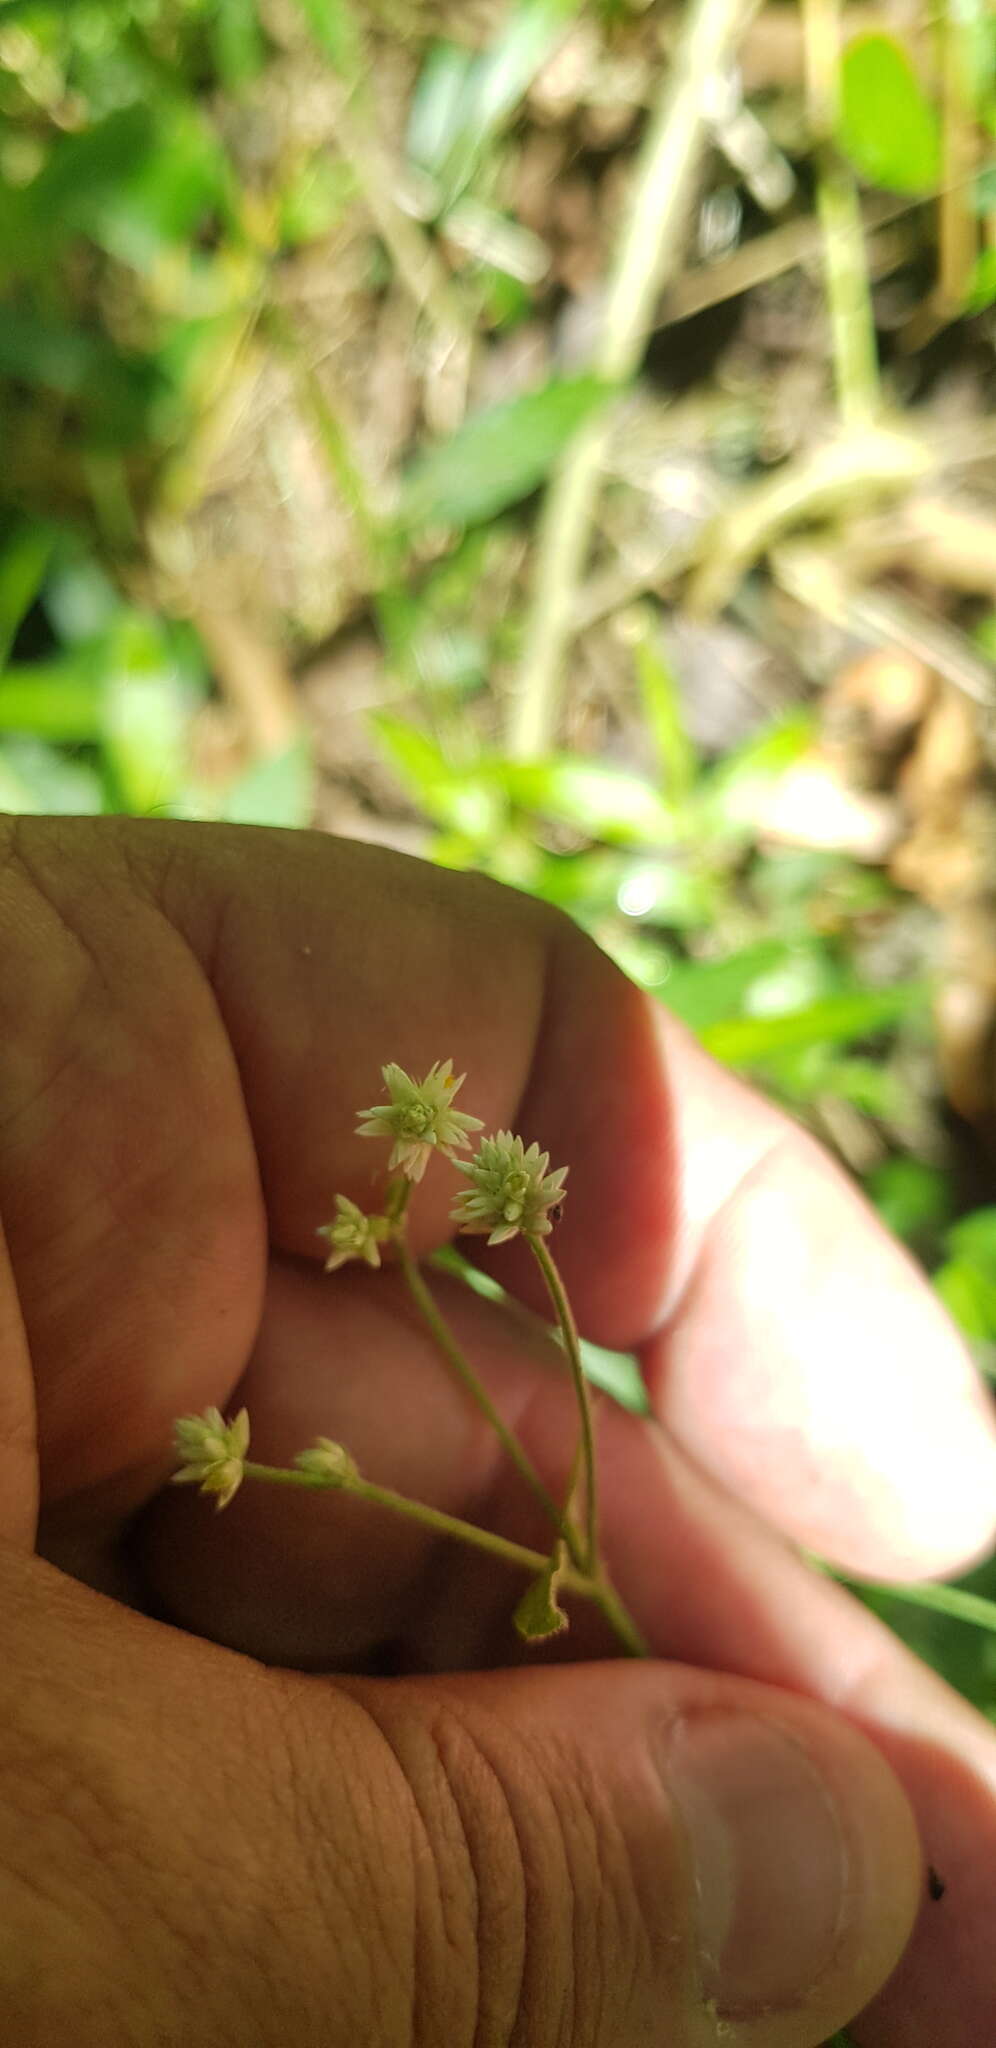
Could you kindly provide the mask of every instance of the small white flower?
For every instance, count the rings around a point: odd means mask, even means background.
[[[200,1415],[190,1415],[179,1418],[174,1425],[175,1448],[182,1468],[172,1475],[173,1483],[197,1483],[203,1492],[217,1495],[218,1511],[228,1505],[242,1481],[245,1457],[249,1446],[250,1429],[247,1409],[243,1407],[231,1423],[226,1424],[218,1408],[210,1407]]]
[[[553,1229],[549,1212],[563,1201],[567,1167],[548,1173],[549,1157],[535,1142],[526,1150],[521,1139],[510,1132],[502,1131],[481,1141],[476,1157],[470,1162],[455,1162],[474,1184],[458,1196],[450,1216],[463,1232],[470,1234],[488,1234],[488,1245],[497,1245],[521,1232],[535,1236],[545,1236]]]
[[[413,1183],[420,1180],[434,1151],[451,1156],[454,1149],[468,1149],[468,1132],[483,1128],[481,1120],[454,1110],[451,1103],[466,1076],[453,1077],[451,1060],[435,1064],[420,1082],[412,1078],[399,1066],[391,1062],[381,1070],[391,1100],[359,1112],[364,1121],[357,1126],[358,1135],[394,1139],[388,1168],[399,1168]]]
[[[346,1486],[359,1477],[358,1469],[354,1460],[342,1445],[324,1436],[319,1436],[315,1445],[295,1455],[294,1464],[299,1470],[320,1475],[333,1485]]]
[[[347,1197],[337,1193],[335,1198],[338,1214],[332,1222],[319,1227],[317,1234],[329,1239],[330,1253],[325,1265],[326,1273],[336,1270],[349,1260],[360,1259],[375,1269],[381,1265],[380,1244],[388,1235],[390,1227],[387,1218],[381,1215],[368,1215]]]

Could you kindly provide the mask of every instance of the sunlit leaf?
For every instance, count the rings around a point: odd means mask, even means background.
[[[849,1042],[873,1036],[913,1013],[927,1014],[930,992],[925,985],[902,984],[887,988],[860,989],[827,998],[804,1009],[779,1016],[730,1018],[707,1027],[702,1033],[703,1042],[716,1058],[733,1065],[755,1065],[787,1049],[828,1042]]]
[[[924,93],[911,60],[901,44],[889,35],[871,33],[854,38],[845,49],[840,66],[840,144],[861,177],[870,183],[900,193],[922,193],[934,190],[940,177],[940,131],[937,113]]]
[[[39,740],[11,740],[0,746],[0,811],[26,815],[90,815],[99,813],[103,807],[103,791],[99,775],[89,764],[75,761]]]
[[[9,667],[0,679],[0,732],[27,734],[65,745],[99,740],[102,730],[104,685],[96,650],[71,650],[50,660]]]
[[[625,769],[579,755],[565,754],[534,762],[506,761],[494,767],[513,805],[574,826],[591,838],[626,844],[662,844],[673,840],[676,831],[674,810],[647,780]]]
[[[495,839],[508,810],[488,763],[482,763],[479,769],[451,762],[432,738],[410,724],[385,713],[377,713],[369,720],[413,798],[433,822],[471,839],[477,846]]]
[[[37,595],[50,560],[57,531],[45,521],[25,520],[12,527],[0,549],[0,669],[5,663],[17,630]]]
[[[253,763],[227,791],[220,813],[228,822],[278,827],[303,827],[311,823],[314,800],[314,764],[311,748],[303,735],[277,754]]]
[[[487,48],[475,55],[450,42],[435,45],[425,60],[415,93],[407,140],[409,155],[439,182],[441,203],[450,205],[468,183],[493,138],[507,122],[580,7],[580,0],[520,0]]]
[[[685,725],[680,695],[674,671],[665,654],[659,629],[649,624],[635,643],[635,663],[647,726],[656,748],[664,789],[675,804],[682,803],[694,787],[699,768],[696,750]]]
[[[699,1032],[739,1015],[745,1007],[751,988],[769,974],[777,972],[794,952],[783,939],[772,938],[747,947],[725,959],[679,962],[672,969],[665,996],[666,1005],[693,1029]]]
[[[450,439],[427,449],[409,466],[402,483],[399,519],[409,529],[425,526],[462,526],[485,520],[529,495],[545,478],[581,424],[605,403],[612,387],[592,375],[557,381],[470,416]]]

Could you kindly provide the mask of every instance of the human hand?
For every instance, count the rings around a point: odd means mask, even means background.
[[[395,2044],[694,2048],[724,2038],[750,2048],[810,2048],[878,1989],[920,1914],[899,1971],[853,2031],[865,2048],[978,2048],[993,2026],[988,1950],[996,1880],[996,1737],[838,1589],[804,1571],[786,1534],[858,1570],[896,1576],[957,1566],[991,1539],[996,1451],[989,1413],[952,1333],[908,1264],[809,1140],[710,1063],[578,935],[538,904],[373,850],[297,836],[154,824],[7,822],[0,878],[0,1194],[10,1262],[0,1274],[0,1888],[0,1997],[19,2048],[56,2042]],[[385,1057],[419,1071],[447,1054],[469,1069],[468,1108],[539,1139],[572,1173],[557,1250],[586,1333],[640,1351],[666,1436],[604,1404],[599,1429],[605,1546],[616,1583],[663,1662],[480,1670],[509,1656],[509,1575],[334,1497],[242,1491],[222,1519],[164,1485],[177,1413],[248,1402],[256,1454],[279,1463],[320,1431],[339,1438],[382,1481],[529,1541],[533,1507],[415,1329],[391,1274],[321,1276],[316,1231],[334,1190],[369,1191],[370,1155],[352,1125]],[[508,1315],[454,1287],[447,1309],[551,1485],[562,1480],[573,1446],[572,1412],[546,1347]],[[411,1233],[422,1252],[447,1239],[451,1184],[442,1168],[416,1192]],[[821,1925],[833,1798],[852,1862],[836,1937]],[[710,1798],[742,1828],[746,1922],[722,1944],[732,1869]],[[906,1803],[862,1726],[904,1785],[948,1894],[927,1905]],[[704,1828],[703,1910],[716,1918],[700,1965],[689,1824]],[[42,1554],[113,1597],[105,1600],[31,1555],[40,1475]],[[389,1660],[410,1677],[300,1676],[302,1669],[369,1673]],[[114,1595],[180,1621],[188,1636],[115,1602]],[[499,1270],[529,1299],[513,1249]],[[579,1616],[571,1648],[602,1650]]]

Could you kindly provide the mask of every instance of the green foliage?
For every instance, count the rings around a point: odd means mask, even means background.
[[[510,119],[547,56],[579,10],[580,0],[522,0],[487,48],[478,54],[454,42],[438,42],[430,47],[413,98],[408,131],[408,149],[411,159],[433,178],[437,193],[437,212],[444,213],[468,186],[504,124]]]
[[[901,193],[920,194],[933,190],[939,181],[941,154],[939,121],[934,108],[924,93],[909,57],[901,44],[889,35],[870,33],[856,37],[846,47],[840,68],[840,144],[858,172],[868,183]]]
[[[583,376],[559,380],[470,416],[451,438],[421,452],[402,478],[399,516],[402,526],[411,532],[423,527],[471,525],[492,518],[530,494],[544,480],[580,425],[604,404],[612,389],[597,377]]]

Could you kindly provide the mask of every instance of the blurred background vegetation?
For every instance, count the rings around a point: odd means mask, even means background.
[[[834,1150],[929,1269],[988,1372],[996,1359],[996,24],[988,0],[746,5],[737,0],[138,0],[0,0],[0,809],[133,813],[321,827],[489,873],[561,905],[729,1062],[775,1093]],[[958,1588],[863,1595],[996,1720],[996,1573],[986,1566]]]

